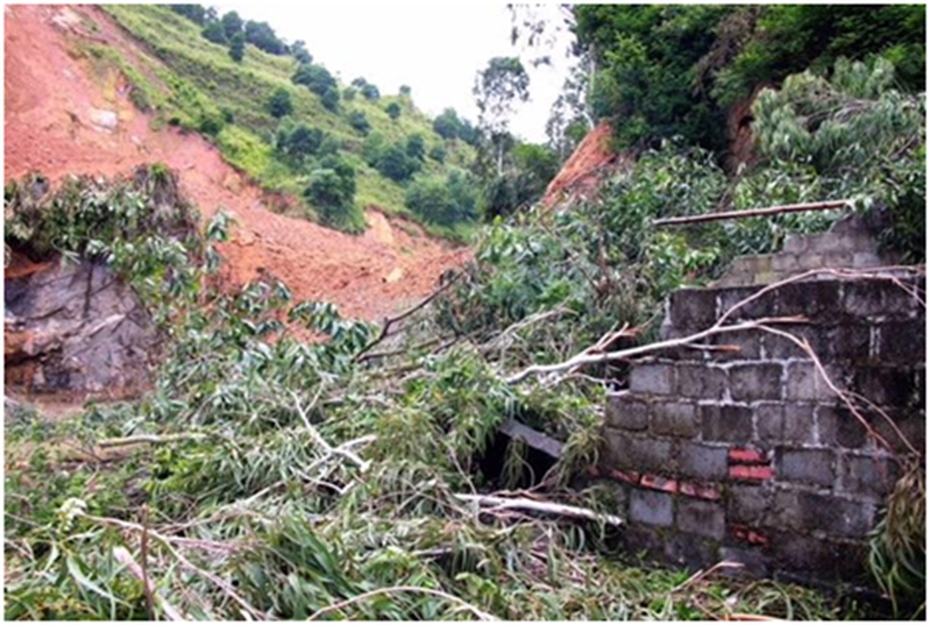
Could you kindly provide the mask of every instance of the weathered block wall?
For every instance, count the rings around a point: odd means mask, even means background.
[[[897,460],[909,447],[873,409],[864,413],[870,425],[892,445],[890,451],[877,443],[824,382],[808,355],[785,337],[756,331],[716,336],[711,345],[738,344],[739,352],[678,348],[631,370],[629,389],[609,397],[601,462],[594,472],[614,485],[619,513],[629,521],[624,540],[633,551],[647,550],[653,558],[701,568],[723,560],[740,561],[749,575],[806,580],[866,582],[866,537],[877,521],[877,513],[899,474]],[[735,315],[737,319],[804,314],[810,322],[781,328],[809,341],[833,380],[842,388],[857,391],[884,409],[917,450],[925,448],[925,311],[920,301],[890,280],[833,279],[796,282],[765,294]],[[683,336],[708,328],[724,312],[761,286],[681,290],[670,297],[665,336]],[[923,292],[926,287],[911,280],[905,285]]]

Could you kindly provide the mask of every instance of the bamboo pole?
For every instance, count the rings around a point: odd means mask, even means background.
[[[853,201],[847,199],[812,203],[777,206],[739,211],[732,211],[675,217],[653,220],[652,225],[657,227],[681,225],[701,222],[743,218],[748,217],[767,216],[785,213],[824,210],[832,210],[849,207]]]

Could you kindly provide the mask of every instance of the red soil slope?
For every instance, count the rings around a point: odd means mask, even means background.
[[[111,45],[127,59],[138,54],[136,44],[99,9],[91,6],[8,5],[4,7],[5,83],[5,181],[36,170],[56,181],[69,174],[100,174],[108,177],[129,172],[137,164],[161,162],[179,172],[182,189],[207,218],[222,206],[238,221],[231,242],[220,249],[228,263],[228,276],[236,284],[268,276],[287,282],[297,299],[322,299],[336,303],[344,315],[372,320],[393,313],[430,292],[442,272],[467,260],[471,252],[431,238],[413,223],[402,224],[371,207],[366,214],[371,227],[363,236],[353,237],[305,221],[269,212],[264,205],[282,201],[262,192],[223,160],[217,149],[199,136],[168,130],[152,132],[147,116],[137,111],[127,98],[124,79],[117,74],[101,77],[84,58],[69,52],[81,38]],[[98,27],[92,33],[81,20],[89,18]]]
[[[612,152],[610,145],[612,131],[611,122],[604,120],[589,132],[563,166],[556,178],[551,181],[542,200],[543,205],[549,208],[564,200],[590,197],[595,193],[604,175],[613,170],[614,166],[624,161],[623,155]]]

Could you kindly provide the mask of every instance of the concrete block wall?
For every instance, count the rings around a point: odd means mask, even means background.
[[[898,461],[909,449],[875,409],[863,413],[869,424],[892,445],[890,450],[877,443],[822,379],[808,355],[785,337],[755,331],[714,337],[705,349],[679,348],[632,367],[628,389],[609,396],[600,464],[591,471],[595,478],[608,481],[616,494],[617,512],[627,520],[624,539],[630,549],[676,565],[704,568],[724,559],[743,563],[744,574],[804,581],[869,583],[866,571],[867,535],[876,523],[884,499],[898,476]],[[804,315],[809,321],[782,328],[808,340],[837,386],[860,393],[882,408],[917,449],[925,449],[925,311],[918,299],[889,280],[833,279],[792,283],[763,295],[734,318]],[[708,327],[733,304],[758,291],[760,286],[681,290],[669,297],[665,336],[685,336]],[[904,285],[923,294],[926,284],[910,280]],[[731,344],[740,349],[712,349]]]

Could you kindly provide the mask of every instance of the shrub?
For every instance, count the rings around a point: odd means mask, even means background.
[[[250,19],[245,25],[245,38],[247,42],[252,44],[262,50],[275,55],[280,55],[285,53],[286,49],[284,42],[279,39],[274,31],[267,22],[256,22]]]
[[[280,118],[290,114],[293,109],[290,93],[286,88],[279,87],[268,100],[267,107],[271,115],[276,118]]]
[[[397,102],[390,102],[384,109],[392,120],[396,120],[400,117],[402,108],[400,106]]]
[[[428,154],[430,158],[441,164],[444,163],[446,152],[445,148],[441,145],[437,144],[430,149]]]
[[[360,111],[352,111],[349,117],[349,121],[352,127],[363,135],[367,135],[370,132],[371,126],[364,112]]]
[[[292,77],[292,82],[306,86],[313,92],[322,97],[328,89],[336,89],[337,85],[336,80],[324,66],[313,64],[301,64]]]
[[[406,141],[405,150],[408,156],[421,162],[425,160],[425,144],[423,136],[418,133],[409,136]]]
[[[276,144],[276,149],[283,159],[294,165],[302,165],[306,158],[318,154],[326,135],[321,129],[309,126],[302,122],[292,127],[284,126],[279,129]]]
[[[227,45],[229,41],[226,35],[222,25],[220,22],[215,21],[207,24],[202,31],[202,36],[212,42],[221,45]]]
[[[232,37],[229,50],[229,55],[235,62],[240,63],[242,62],[244,54],[245,40],[243,33],[239,32]]]
[[[334,85],[326,89],[320,97],[321,102],[326,109],[332,112],[336,112],[339,107],[339,91]]]
[[[364,219],[360,210],[353,204],[356,188],[354,168],[343,159],[337,156],[326,156],[320,163],[320,167],[312,172],[309,183],[305,190],[304,195],[316,208],[324,224],[329,226],[351,231],[361,231],[364,227]]]
[[[419,178],[410,185],[405,196],[405,205],[413,212],[429,222],[449,226],[461,221],[474,220],[476,216],[474,182],[467,174],[458,170],[453,170],[445,179],[436,177]]]

